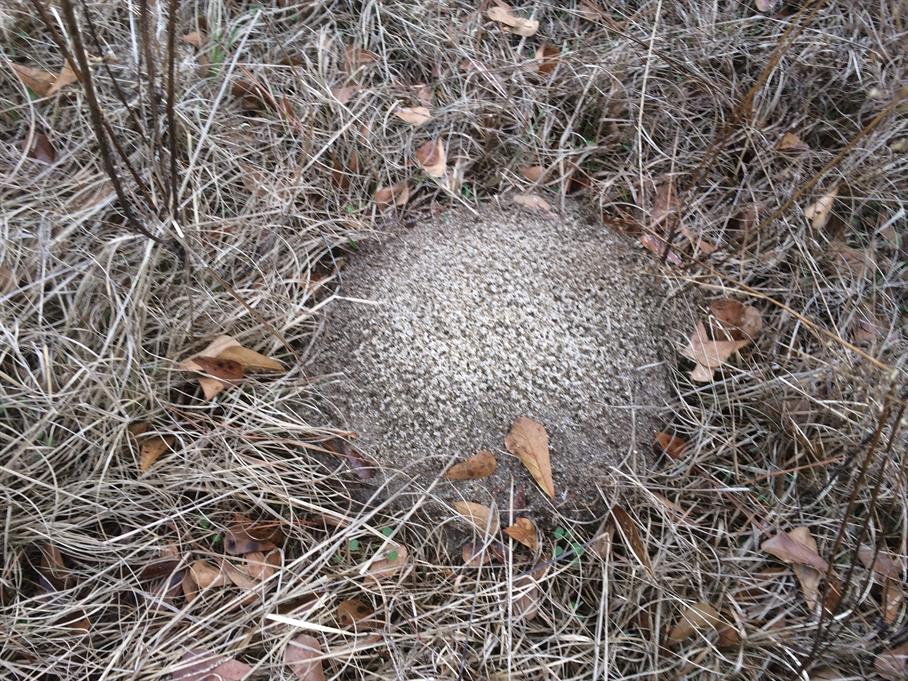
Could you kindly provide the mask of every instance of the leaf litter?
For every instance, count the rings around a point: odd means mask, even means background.
[[[485,478],[491,475],[495,472],[497,465],[497,461],[494,455],[490,452],[486,450],[481,450],[464,461],[450,467],[445,474],[445,479],[453,481],[463,481],[480,479]]]
[[[514,421],[511,430],[505,440],[505,447],[512,454],[518,458],[544,492],[552,499],[555,495],[555,490],[552,473],[549,448],[549,437],[543,425],[537,421],[526,417],[522,417]]]

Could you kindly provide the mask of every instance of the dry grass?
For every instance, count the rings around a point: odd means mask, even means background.
[[[844,677],[869,678],[877,653],[904,641],[908,614],[903,606],[889,626],[881,621],[880,591],[853,555],[861,542],[906,556],[905,438],[898,430],[905,403],[907,121],[904,106],[887,109],[906,80],[905,29],[898,3],[815,3],[755,96],[752,116],[737,108],[794,21],[793,2],[772,18],[757,14],[749,3],[614,3],[597,18],[576,3],[524,5],[541,22],[540,34],[526,40],[504,34],[469,2],[181,3],[178,34],[204,28],[209,38],[199,50],[178,41],[176,99],[178,212],[173,215],[165,87],[167,2],[149,3],[150,40],[143,39],[137,4],[91,1],[77,8],[101,108],[141,183],[119,162],[119,177],[143,226],[175,250],[131,230],[102,168],[81,85],[49,98],[29,97],[9,68],[10,61],[59,71],[62,56],[29,2],[8,3],[2,11],[0,128],[3,292],[0,298],[0,481],[3,539],[1,676],[12,679],[165,679],[189,647],[231,655],[256,667],[255,679],[291,678],[281,661],[285,642],[299,630],[266,617],[280,612],[315,626],[330,678],[385,679],[793,678],[831,665]],[[518,168],[538,164],[550,169],[538,191],[554,203],[571,191],[610,227],[647,224],[657,185],[672,177],[686,225],[720,249],[709,257],[679,236],[675,247],[686,264],[665,267],[666,278],[707,297],[733,295],[760,308],[767,326],[759,341],[706,385],[691,385],[679,360],[673,420],[665,426],[692,441],[681,462],[632,460],[603,473],[603,499],[632,511],[652,560],[648,573],[618,537],[609,551],[589,550],[599,519],[556,518],[568,536],[544,538],[543,569],[521,550],[482,570],[464,567],[449,535],[457,520],[440,523],[422,508],[398,511],[381,499],[358,504],[355,479],[343,463],[315,457],[307,446],[329,437],[332,425],[302,366],[318,331],[318,307],[329,303],[331,265],[383,225],[370,198],[376,188],[409,178],[414,194],[399,218],[416,221],[426,211],[528,187]],[[213,589],[189,604],[141,571],[173,550],[177,577],[192,560],[223,555],[222,534],[237,513],[285,524],[283,566],[252,599],[238,588]],[[290,365],[285,376],[255,379],[207,404],[174,364],[223,332]],[[806,524],[847,589],[835,617],[809,611],[791,569],[759,549],[768,535]],[[713,603],[741,641],[722,648],[709,630],[673,646],[665,639],[686,603]],[[422,175],[411,160],[417,146],[438,135],[447,139],[449,164],[460,166],[465,181],[453,196]],[[149,471],[140,475],[126,425],[147,418],[177,445]],[[335,603],[353,596],[370,603],[383,623],[377,641],[337,630]],[[408,569],[377,585],[362,578],[363,562],[387,547],[386,527],[410,553]],[[394,105],[415,106],[417,83],[432,85],[434,121],[417,130],[388,114]],[[255,78],[281,105],[244,112],[230,84]],[[836,185],[839,190],[829,225],[811,230],[802,210]],[[22,145],[43,130],[57,151],[53,166],[27,158]],[[554,74],[538,75],[533,52],[545,40],[563,50]],[[791,129],[810,147],[799,158],[784,157],[773,146]],[[50,571],[40,558],[50,544],[60,550],[65,566]],[[352,82],[361,90],[344,105],[330,91]],[[521,593],[539,599],[535,619],[521,613]],[[348,48],[369,50],[375,58],[351,67]],[[151,45],[157,79],[150,89],[145,44]],[[822,171],[816,186],[788,206],[786,201]],[[215,67],[200,76],[202,57]],[[877,127],[861,133],[885,109]]]

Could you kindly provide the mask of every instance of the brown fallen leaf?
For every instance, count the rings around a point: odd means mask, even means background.
[[[709,306],[714,330],[713,337],[722,340],[737,340],[754,339],[762,329],[763,324],[761,314],[757,309],[730,298],[724,298],[709,302]]]
[[[750,339],[740,340],[711,340],[708,336],[705,326],[702,322],[698,322],[695,330],[681,354],[695,362],[697,366],[689,374],[691,379],[696,382],[708,382],[712,380],[716,369],[720,366],[736,352],[750,343]]]
[[[534,165],[532,166],[525,166],[520,168],[520,174],[526,179],[531,182],[537,182],[544,176],[545,172],[544,168],[539,165]]]
[[[400,107],[395,109],[393,114],[405,122],[416,127],[422,126],[433,119],[431,112],[427,107],[419,106],[421,107]]]
[[[339,86],[331,88],[331,93],[340,104],[347,104],[360,89],[360,87],[356,85],[348,85],[346,86]]]
[[[272,522],[264,522],[254,523],[241,518],[226,530],[224,536],[224,549],[228,554],[236,556],[254,552],[268,552],[276,548],[278,544],[282,543],[284,538],[284,532],[279,524]]]
[[[673,265],[680,266],[683,262],[680,256],[673,250],[669,248],[666,255],[665,243],[665,239],[652,234],[644,234],[639,237],[640,243],[648,250],[661,258],[665,254],[665,261]]]
[[[258,581],[243,570],[226,559],[222,559],[219,566],[221,572],[229,582],[241,589],[249,591],[255,589],[258,585]]]
[[[242,379],[245,375],[245,371],[243,367],[239,362],[229,359],[199,356],[192,360],[200,366],[203,372],[216,378],[231,381]]]
[[[798,135],[792,132],[786,132],[779,141],[776,146],[776,150],[784,154],[793,155],[797,155],[805,152],[810,151],[810,147],[802,141]]]
[[[515,203],[530,210],[540,212],[552,212],[552,208],[550,204],[542,198],[535,194],[515,194],[512,199]]]
[[[780,533],[761,543],[762,550],[789,564],[798,564],[810,566],[823,573],[827,571],[829,567],[828,562],[819,556],[815,548],[808,546],[794,538],[788,533]]]
[[[810,223],[813,230],[821,230],[826,226],[830,219],[833,206],[839,190],[838,185],[805,209],[804,212],[805,217]]]
[[[361,630],[374,628],[378,623],[372,619],[374,612],[372,608],[363,602],[357,599],[348,599],[340,602],[337,607],[336,612],[336,618],[341,627]]]
[[[443,177],[446,172],[446,153],[443,141],[440,138],[435,140],[426,142],[419,147],[414,154],[417,162],[425,171],[430,177],[439,178]]]
[[[683,438],[663,432],[658,432],[655,437],[655,441],[656,449],[672,459],[677,460],[683,457],[689,443]]]
[[[247,574],[254,580],[261,582],[268,579],[280,568],[282,561],[281,553],[279,549],[273,549],[267,553],[259,552],[250,552],[244,556],[243,572]]]
[[[31,145],[27,151],[27,156],[36,160],[50,165],[55,162],[57,155],[56,150],[45,133],[37,131],[32,135]]]
[[[196,48],[200,48],[202,44],[206,41],[206,34],[201,31],[192,31],[181,36],[181,41]]]
[[[383,210],[393,205],[399,207],[404,205],[408,202],[410,195],[410,190],[408,182],[404,181],[388,186],[382,187],[376,191],[373,198],[378,208]]]
[[[22,83],[40,97],[46,96],[47,92],[56,80],[57,76],[49,71],[39,68],[21,64],[12,63],[11,67],[14,72]]]
[[[179,664],[172,672],[171,677],[172,681],[222,681],[243,681],[252,671],[252,667],[237,660],[200,649],[193,649],[184,654]]]
[[[824,574],[812,566],[793,563],[792,568],[799,582],[806,602],[812,613],[818,604],[819,586]],[[788,534],[790,538],[806,547],[816,554],[817,550],[817,545],[808,527],[802,526],[793,529]]]
[[[462,516],[469,521],[480,531],[489,534],[493,536],[498,534],[500,528],[498,514],[496,510],[484,505],[473,502],[463,501],[453,502],[454,509]]]
[[[882,587],[882,596],[883,618],[887,624],[892,624],[895,620],[905,596],[902,580],[903,567],[888,553],[881,551],[875,553],[874,548],[863,544],[859,549],[858,556],[865,568],[873,571],[876,580]]]
[[[537,33],[539,26],[539,21],[532,19],[527,19],[517,16],[512,8],[500,0],[496,0],[496,5],[487,10],[486,14],[488,18],[500,24],[508,31],[524,37],[531,37]]]
[[[620,534],[626,546],[628,546],[641,564],[648,572],[652,573],[652,566],[650,558],[643,541],[638,527],[636,523],[627,512],[618,505],[614,505],[611,509],[611,514],[614,519]]]
[[[378,582],[388,579],[396,575],[405,569],[409,563],[409,552],[405,546],[398,544],[391,544],[390,546],[376,555],[369,564],[364,576],[372,579]]]
[[[532,575],[523,575],[514,580],[513,588],[515,597],[513,601],[512,608],[515,617],[520,620],[532,621],[538,613],[542,596],[542,592],[536,580]]]
[[[496,469],[497,465],[497,461],[495,457],[491,452],[484,450],[480,450],[475,454],[462,462],[451,466],[445,474],[445,479],[455,481],[461,481],[481,479],[492,475]]]
[[[713,606],[705,601],[700,601],[684,608],[680,618],[667,636],[670,641],[675,643],[683,641],[695,633],[707,629],[718,629],[721,621],[719,614]]]
[[[207,346],[202,351],[179,363],[178,367],[183,370],[199,373],[206,373],[202,365],[194,360],[198,357],[204,357],[234,361],[239,363],[246,373],[251,370],[272,371],[286,371],[284,365],[274,359],[242,346],[233,337],[226,335],[222,335],[217,337]],[[224,390],[237,383],[210,376],[199,376],[198,379],[206,399],[210,400]]]
[[[55,79],[48,89],[46,93],[47,96],[52,96],[65,87],[78,81],[78,78],[75,72],[73,71],[68,62],[65,62]]]
[[[510,453],[518,458],[542,489],[550,498],[554,498],[555,492],[550,459],[549,444],[549,437],[543,425],[537,421],[526,417],[519,417],[513,424],[509,433],[505,439],[505,447]]]
[[[189,573],[197,586],[203,588],[211,588],[223,586],[227,586],[230,582],[228,575],[225,573],[221,566],[217,566],[205,560],[200,559],[193,562],[190,566]]]
[[[153,434],[143,438],[139,446],[139,468],[142,473],[147,472],[150,467],[165,453],[171,450],[176,442],[175,436],[171,435],[165,435]]]
[[[908,676],[908,641],[898,646],[880,653],[875,660],[874,668],[883,678],[892,681],[904,681]]]
[[[284,663],[300,681],[324,681],[325,677],[322,658],[323,654],[320,642],[309,634],[299,634],[287,643],[284,654]]]
[[[423,83],[419,83],[411,87],[411,88],[417,100],[425,107],[433,107],[433,91],[430,85]]]
[[[560,56],[560,49],[547,43],[544,43],[536,49],[535,56],[537,63],[537,72],[543,75],[550,75],[555,69],[558,63]]]
[[[518,517],[512,526],[505,528],[504,532],[514,540],[535,551],[538,546],[538,539],[536,527],[531,519],[524,517]]]

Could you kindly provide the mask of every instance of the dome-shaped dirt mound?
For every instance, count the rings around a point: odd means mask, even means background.
[[[540,507],[545,499],[518,461],[505,452],[503,442],[515,418],[525,415],[543,422],[550,436],[556,506],[601,506],[595,486],[607,466],[642,462],[660,424],[658,414],[670,396],[663,356],[669,340],[664,315],[666,292],[632,241],[572,217],[486,210],[478,217],[457,211],[408,229],[355,256],[342,274],[337,300],[330,305],[321,353],[314,363],[318,374],[337,374],[322,389],[336,407],[341,424],[360,435],[354,444],[386,468],[405,471],[415,493],[431,485],[453,454],[460,460],[483,448],[495,451],[499,465],[493,477],[468,483],[439,482],[434,491],[444,497],[508,506],[511,479],[525,488],[527,506]]]

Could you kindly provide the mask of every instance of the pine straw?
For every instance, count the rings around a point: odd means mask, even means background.
[[[144,65],[138,70],[139,22],[122,3],[88,2],[101,48],[84,32],[90,53],[108,58],[93,67],[102,108],[154,202],[151,206],[121,165],[119,174],[144,225],[168,243],[175,239],[189,252],[188,267],[169,249],[130,231],[102,169],[79,85],[52,99],[30,101],[7,67],[10,60],[58,71],[63,59],[26,2],[3,11],[2,130],[4,287],[0,344],[3,520],[2,663],[4,679],[165,678],[190,647],[234,656],[255,666],[258,679],[290,678],[281,661],[285,642],[301,630],[266,618],[280,612],[317,627],[330,677],[411,679],[704,677],[781,678],[831,665],[844,675],[868,678],[877,654],[905,639],[905,608],[890,627],[882,623],[878,588],[853,556],[860,541],[906,555],[905,439],[892,430],[904,401],[906,117],[890,115],[779,216],[772,216],[887,105],[906,81],[903,17],[888,13],[896,4],[824,3],[795,36],[757,95],[751,119],[735,110],[795,17],[757,15],[747,3],[720,10],[681,3],[632,3],[592,21],[573,2],[558,10],[537,5],[540,34],[527,40],[504,34],[468,3],[186,4],[180,14],[179,34],[197,30],[202,7],[210,40],[201,50],[178,44],[180,226],[168,217],[163,87],[155,134]],[[512,190],[533,190],[558,203],[576,166],[592,179],[576,193],[609,226],[647,225],[657,185],[672,176],[687,227],[721,249],[711,257],[676,239],[685,266],[664,268],[673,285],[710,297],[733,296],[760,308],[767,326],[759,341],[705,385],[691,385],[679,360],[670,430],[692,441],[682,461],[633,461],[603,472],[603,498],[590,506],[620,503],[639,525],[653,565],[648,573],[618,537],[602,556],[590,549],[600,519],[557,518],[568,536],[543,541],[536,619],[521,616],[518,596],[536,591],[527,574],[537,563],[516,547],[503,565],[467,569],[450,537],[457,520],[441,522],[421,508],[399,511],[380,498],[363,506],[353,501],[356,482],[344,463],[316,457],[307,447],[333,433],[302,364],[317,338],[317,307],[330,303],[330,286],[313,287],[356,242],[383,227],[370,196],[377,187],[409,179],[415,193],[399,219],[417,220],[434,206],[471,205]],[[214,589],[188,604],[141,574],[172,547],[181,570],[193,560],[223,555],[222,534],[237,512],[286,526],[283,567],[251,604],[237,588]],[[207,405],[174,365],[222,332],[293,367],[285,376],[252,380]],[[818,616],[807,609],[792,570],[759,549],[763,539],[805,524],[848,589],[836,618],[825,617],[817,647]],[[742,641],[723,649],[709,630],[673,645],[665,639],[686,603],[712,602]],[[456,197],[438,188],[411,162],[415,148],[437,135],[447,139],[449,164],[461,164],[465,181]],[[126,425],[145,418],[178,442],[149,472],[140,475]],[[369,602],[383,622],[380,639],[371,642],[335,630],[334,605],[351,596]],[[388,544],[383,528],[410,551],[412,566],[377,586],[361,577],[363,562]],[[294,112],[242,111],[229,84],[253,76]],[[388,113],[394,105],[418,106],[409,85],[432,84],[435,120],[416,130]],[[836,185],[840,189],[829,226],[812,231],[802,209]],[[25,139],[43,129],[58,151],[57,165],[44,166],[21,153]],[[555,75],[536,75],[532,55],[544,40],[563,49]],[[151,4],[159,73],[165,71],[165,1]],[[796,160],[772,151],[787,129],[796,131],[811,150]],[[52,586],[40,561],[45,546],[58,547],[66,564]],[[835,240],[867,253],[867,267],[842,267]],[[369,50],[377,57],[345,76],[347,47]],[[539,164],[550,170],[541,186],[530,187],[518,168]],[[350,81],[362,90],[344,106],[329,91]],[[208,77],[199,76],[199,57],[222,62]],[[874,325],[874,341],[855,335],[863,322]],[[90,634],[64,625],[88,619]],[[116,97],[115,77],[133,113]]]

